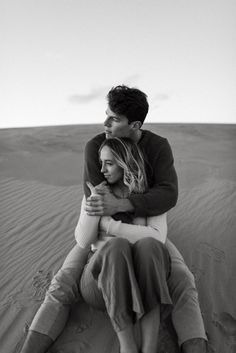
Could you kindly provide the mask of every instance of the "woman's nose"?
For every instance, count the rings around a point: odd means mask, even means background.
[[[106,167],[105,169],[105,165],[102,165],[101,169],[101,173],[105,173]]]

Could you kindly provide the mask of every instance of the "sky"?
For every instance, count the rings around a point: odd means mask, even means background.
[[[0,0],[0,128],[95,123],[102,123],[105,117],[106,103],[106,95],[111,87],[121,84],[139,88],[147,94],[150,106],[147,122],[162,123],[236,123],[236,0],[35,0]]]

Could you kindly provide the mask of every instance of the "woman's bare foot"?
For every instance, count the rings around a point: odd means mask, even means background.
[[[158,341],[158,337],[160,322],[160,308],[158,305],[157,307],[142,317],[141,322],[140,320],[141,325],[142,339],[142,353],[156,353],[157,351]]]
[[[138,352],[141,352],[142,342],[142,336],[141,327],[140,320],[136,321],[136,322],[134,326],[134,333],[135,341],[137,345],[138,349]]]
[[[120,353],[138,353],[138,348],[135,339],[134,334],[134,330],[133,325],[129,325],[123,330],[118,332],[117,334],[120,345]]]

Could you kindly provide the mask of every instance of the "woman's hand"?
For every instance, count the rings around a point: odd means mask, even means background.
[[[87,186],[88,186],[91,192],[91,195],[87,198],[85,208],[85,210],[88,215],[95,216],[112,215],[118,212],[118,207],[120,203],[121,200],[117,199],[113,194],[108,184],[105,181],[100,184],[96,186],[94,186],[89,182],[87,182]]]
[[[89,182],[86,183],[89,188],[91,192],[91,195],[103,195],[107,193],[111,193],[111,191],[110,187],[106,181],[103,181],[103,182],[95,186],[94,186]]]
[[[89,212],[90,210],[89,206],[91,203],[95,203],[96,207],[96,212],[102,212],[103,208],[103,196],[98,193],[96,188],[102,188],[102,183],[97,186],[93,186],[90,182],[87,182],[87,185],[90,190],[91,194],[86,200],[85,204],[84,209],[88,215],[92,216],[95,215],[95,216],[98,215],[94,212]]]

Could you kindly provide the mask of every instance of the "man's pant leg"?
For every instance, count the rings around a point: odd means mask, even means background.
[[[66,323],[70,311],[71,305],[80,299],[79,289],[79,283],[81,275],[87,259],[88,250],[81,249],[77,244],[74,247],[67,256],[61,268],[54,277],[46,293],[44,301],[35,316],[31,324],[29,329],[46,335],[55,340],[62,331]]]
[[[185,263],[183,258],[173,243],[167,240],[166,245],[171,258],[171,275],[168,280],[168,285],[173,303],[172,321],[178,336],[179,345],[181,345],[188,340],[195,338],[201,338],[207,340],[202,316],[199,304],[198,295],[193,274],[192,274]]]

